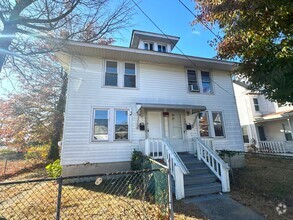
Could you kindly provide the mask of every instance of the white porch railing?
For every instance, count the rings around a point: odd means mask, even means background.
[[[152,157],[154,159],[163,159],[165,163],[166,163],[170,170],[170,172],[175,182],[175,193],[176,199],[181,199],[185,197],[184,188],[184,176],[185,174],[189,174],[189,172],[185,165],[167,140],[168,139],[147,139],[143,141],[140,141],[140,149],[144,154],[144,155]]]
[[[230,168],[228,164],[223,161],[215,151],[214,151],[209,147],[199,138],[195,138],[194,146],[196,149],[198,159],[203,161],[217,177],[221,182],[222,186],[222,191],[225,192],[229,192],[230,190],[229,170]]]
[[[259,150],[260,152],[271,153],[280,154],[293,153],[293,142],[291,141],[259,141]]]

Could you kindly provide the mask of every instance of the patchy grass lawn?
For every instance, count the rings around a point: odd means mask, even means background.
[[[155,205],[155,204],[124,196],[108,194],[94,191],[92,185],[91,187],[81,184],[76,185],[65,185],[62,189],[62,201],[61,218],[64,219],[140,219],[166,219],[169,217],[164,215],[165,206]],[[15,184],[10,186],[0,186],[0,219],[22,219],[26,218],[31,219],[54,219],[56,214],[56,208],[58,184],[54,181],[46,181],[48,182]],[[192,204],[187,205],[180,201],[174,200],[175,219],[182,220],[199,220],[206,219],[202,213]],[[43,167],[36,166],[29,169],[24,169],[20,172],[17,172],[4,181],[13,181],[36,178],[42,178],[47,177]]]
[[[279,157],[255,155],[246,155],[246,167],[241,169],[234,170],[235,183],[232,183],[231,197],[236,200],[245,205],[248,206],[268,219],[293,219],[293,159],[284,159]],[[279,215],[276,208],[280,203],[287,205],[287,213]]]

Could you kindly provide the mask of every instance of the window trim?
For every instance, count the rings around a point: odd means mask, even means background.
[[[91,126],[90,143],[109,143],[120,142],[118,143],[124,142],[128,142],[128,143],[132,141],[132,136],[131,131],[132,121],[130,115],[131,117],[131,109],[127,107],[111,106],[106,106],[100,107],[92,106],[92,113],[90,118],[91,120]],[[108,140],[95,140],[94,137],[94,124],[95,114],[95,110],[104,110],[108,111]],[[128,140],[115,140],[115,130],[116,116],[115,114],[116,110],[121,111],[127,111],[128,115],[127,117],[128,123]]]
[[[204,138],[208,138],[212,137],[211,133],[211,129],[210,118],[209,111],[205,110],[207,111],[202,111],[206,113],[207,117],[208,134],[208,136],[201,136],[200,133],[200,118],[198,118],[198,133],[199,137]]]
[[[110,109],[108,108],[93,108],[92,116],[91,120],[92,126],[91,141],[94,142],[109,142],[111,137],[110,136],[110,128],[111,130],[110,125],[111,121],[110,120]],[[95,115],[95,111],[98,110],[103,110],[107,111],[108,121],[108,140],[98,140],[94,139],[95,123],[94,125]]]
[[[211,117],[213,129],[214,134],[213,134],[215,138],[225,138],[227,137],[225,127],[226,127],[225,125],[224,112],[222,111],[211,111]],[[213,113],[219,113],[221,114],[222,124],[223,135],[221,136],[216,136],[215,128],[214,124]]]
[[[203,70],[201,70],[200,73],[200,77],[201,89],[201,93],[204,94],[214,94],[214,90],[213,85],[212,75],[211,71]],[[203,85],[204,81],[202,79],[202,72],[208,73],[209,75],[210,82],[209,80],[210,86],[210,90],[212,91],[208,92],[204,92],[203,89],[204,91]]]
[[[255,113],[256,112],[260,112],[260,107],[258,99],[258,97],[253,97],[252,100],[254,108]],[[257,102],[256,104],[254,101],[255,99]],[[258,109],[257,111],[256,109],[256,105]]]
[[[114,142],[118,141],[117,142],[130,141],[130,111],[128,109],[114,108],[113,109],[114,116],[113,127],[113,140]],[[116,127],[116,112],[119,111],[126,111],[127,113],[127,122],[128,130],[127,128],[128,134],[128,139],[126,140],[119,140],[119,139],[117,140],[115,137],[116,129],[115,125]]]
[[[133,89],[138,88],[137,83],[137,64],[134,62],[129,62],[125,61],[124,63],[123,61],[123,86],[121,87],[125,88],[128,88]],[[125,84],[125,76],[135,76],[135,87],[126,87]],[[130,64],[134,64],[135,75],[134,73],[134,75],[132,74],[128,74],[126,73],[126,69],[125,67],[126,63]]]
[[[112,60],[108,59],[104,59],[103,64],[103,71],[101,75],[102,79],[101,80],[101,86],[102,88],[121,89],[127,89],[134,90],[139,89],[139,64],[138,62],[130,61],[124,60],[126,61]],[[105,83],[106,79],[106,75],[107,61],[114,62],[118,63],[117,64],[117,86],[106,85]],[[125,87],[124,84],[125,67],[125,63],[130,63],[135,65],[135,69],[136,87]]]

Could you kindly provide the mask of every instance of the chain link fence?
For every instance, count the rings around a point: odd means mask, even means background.
[[[156,166],[152,169],[97,175],[86,176],[64,177],[53,179],[30,180],[26,181],[0,183],[0,219],[99,219],[167,219],[171,218],[172,203],[169,195],[170,189],[168,169]]]

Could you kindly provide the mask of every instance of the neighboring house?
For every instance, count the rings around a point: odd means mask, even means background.
[[[248,89],[248,85],[244,82],[238,81],[234,81],[233,85],[237,104],[241,127],[242,127],[243,139],[245,146],[250,146],[255,143],[257,148],[262,151],[273,153],[284,153],[293,152],[292,132],[293,122],[293,105],[279,105],[278,103],[267,100],[264,96],[256,92],[252,92]]]
[[[217,150],[225,149],[239,151],[244,151],[240,125],[237,112],[231,77],[231,72],[235,68],[234,63],[212,59],[173,54],[172,50],[178,41],[178,37],[140,31],[133,31],[129,49],[125,47],[92,44],[75,42],[68,42],[63,53],[59,53],[59,57],[63,64],[68,67],[69,75],[61,158],[61,162],[63,169],[63,175],[68,175],[101,173],[125,170],[129,170],[131,154],[135,149],[157,158],[169,155],[172,162],[172,169],[180,163],[176,158],[176,152],[194,152],[196,140],[206,143],[212,143],[213,148]],[[217,166],[218,157],[212,161],[210,156],[211,166]],[[214,171],[220,173],[219,167]],[[170,147],[175,153],[171,152]]]

